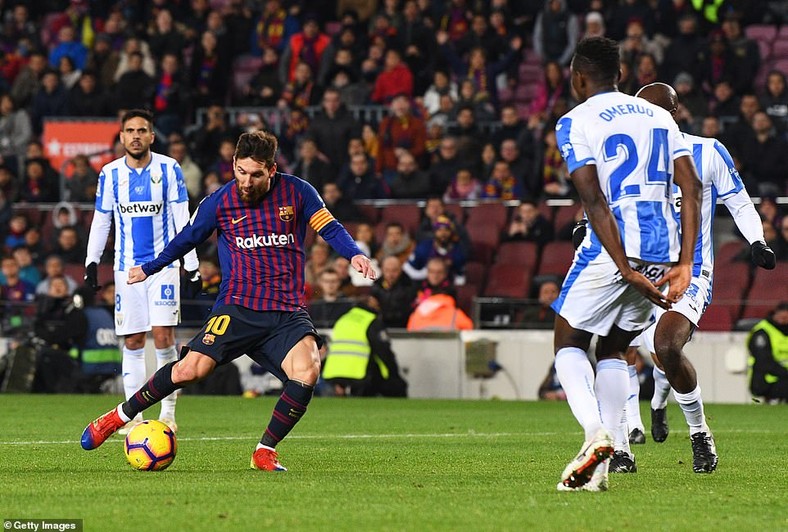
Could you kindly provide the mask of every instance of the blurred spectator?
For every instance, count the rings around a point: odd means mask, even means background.
[[[157,14],[153,23],[148,31],[148,40],[152,56],[157,60],[161,60],[165,55],[170,54],[175,56],[178,60],[182,59],[183,50],[186,48],[186,41],[182,33],[175,27],[172,13],[167,9],[160,9]]]
[[[780,224],[783,217],[776,202],[776,197],[771,195],[766,195],[760,198],[761,200],[757,207],[757,211],[762,220],[768,222],[776,231],[780,226]]]
[[[441,196],[432,196],[427,198],[421,214],[420,222],[416,232],[416,241],[420,241],[434,238],[434,227],[439,217],[444,216],[448,218],[453,224],[461,245],[466,255],[468,255],[471,249],[471,241],[467,230],[463,224],[450,212],[446,210],[446,204]]]
[[[708,103],[701,93],[697,90],[692,76],[686,72],[680,72],[675,78],[673,82],[673,86],[677,93],[680,105],[684,106],[691,116],[697,119],[706,115],[708,111]],[[692,131],[687,132],[692,133]]]
[[[409,234],[399,222],[390,222],[386,224],[384,238],[377,255],[378,262],[382,265],[387,257],[394,256],[402,263],[406,261],[414,249],[414,243],[411,239]]]
[[[323,184],[322,193],[322,198],[327,208],[337,220],[342,222],[357,221],[363,219],[363,217],[352,200],[347,199],[343,194],[342,190],[336,182],[328,181]]]
[[[745,143],[741,152],[744,165],[744,174],[745,184],[751,193],[762,195],[773,194],[777,195],[784,194],[786,190],[786,168],[788,168],[788,142],[776,135],[769,117],[764,111],[758,111],[753,115],[752,127],[755,136],[749,138]]]
[[[533,45],[534,51],[544,61],[556,61],[563,66],[568,66],[577,43],[580,31],[579,24],[576,16],[567,8],[565,0],[546,0],[544,9],[539,13],[534,24]]]
[[[299,62],[295,69],[293,79],[285,84],[281,94],[280,105],[285,106],[303,108],[317,104],[319,97],[319,91],[314,80],[313,71],[306,62]]]
[[[12,98],[9,94],[3,94],[0,98],[0,154],[4,163],[15,172],[21,167],[27,145],[32,136],[32,125],[28,113],[23,109],[17,109]]]
[[[98,175],[91,165],[87,156],[83,155],[77,155],[71,161],[73,168],[72,173],[65,182],[67,197],[66,199],[73,202],[93,202],[95,198],[96,189],[98,181]]]
[[[109,96],[98,84],[95,71],[85,69],[82,73],[76,85],[69,90],[68,95],[67,107],[69,116],[82,117],[108,116],[112,115],[112,103]]]
[[[632,19],[627,24],[626,33],[626,37],[620,44],[620,49],[621,61],[629,63],[632,68],[638,63],[641,56],[647,54],[652,56],[656,65],[662,63],[663,55],[663,47],[655,40],[649,39],[646,34],[643,22],[637,19]]]
[[[135,37],[127,37],[123,43],[123,49],[119,56],[117,66],[113,78],[114,82],[119,82],[121,78],[130,68],[130,63],[136,54],[141,54],[142,58],[140,67],[149,77],[153,78],[156,73],[156,65],[150,53],[148,43]]]
[[[76,69],[73,60],[68,56],[64,56],[59,59],[59,64],[56,66],[61,79],[61,82],[66,90],[69,91],[74,87],[81,76],[83,70]]]
[[[76,68],[80,70],[85,68],[87,60],[88,52],[87,48],[80,42],[76,38],[76,34],[74,28],[69,25],[62,27],[58,33],[58,43],[51,51],[49,57],[49,62],[50,66],[57,68],[62,57],[67,56],[72,60]]]
[[[450,277],[449,264],[440,257],[432,257],[426,262],[425,271],[425,275],[420,282],[415,283],[417,291],[411,307],[416,307],[429,298],[435,295],[444,294],[456,300],[456,289]]]
[[[430,180],[431,186],[430,190],[432,195],[442,195],[450,184],[456,173],[463,165],[463,163],[458,154],[457,139],[452,136],[446,136],[440,142],[437,154],[430,167]]]
[[[231,140],[234,146],[241,133],[239,129],[228,122],[224,108],[220,105],[212,105],[207,108],[205,125],[201,128],[198,128],[191,140],[192,145],[190,151],[195,157],[197,164],[202,168],[207,168],[212,162],[219,148],[220,142],[226,138]]]
[[[390,189],[390,194],[392,198],[401,199],[415,199],[424,198],[429,194],[430,188],[430,183],[428,175],[419,168],[415,158],[408,150],[401,150],[398,156],[397,163],[397,171],[391,182]]]
[[[777,233],[774,239],[769,244],[775,252],[778,261],[783,262],[788,262],[788,217],[783,217],[780,221],[779,231]]]
[[[355,200],[362,199],[379,199],[387,197],[388,193],[386,185],[380,178],[376,177],[369,165],[369,161],[366,155],[357,154],[351,157],[350,164],[350,171],[348,176],[338,183],[344,197]]]
[[[489,27],[488,21],[484,14],[480,12],[475,12],[471,22],[471,30],[456,42],[455,46],[459,55],[464,56],[470,52],[473,48],[482,48],[486,50],[491,60],[495,61],[499,58],[507,53],[508,43],[504,38]]]
[[[282,53],[280,61],[280,81],[284,84],[295,80],[295,73],[297,65],[302,62],[308,65],[312,73],[318,73],[322,56],[330,41],[330,37],[321,32],[315,15],[311,14],[305,18],[302,31],[292,35]]]
[[[59,76],[57,72],[53,70],[46,70],[41,79],[41,89],[37,91],[33,99],[31,116],[33,131],[36,135],[41,135],[43,128],[43,121],[44,117],[51,117],[66,116],[68,107],[67,92],[60,82]]]
[[[305,271],[305,280],[313,289],[313,293],[320,294],[319,280],[322,272],[329,267],[330,260],[330,249],[326,243],[318,242],[313,245],[309,251],[309,256],[306,262]]]
[[[126,72],[121,75],[114,89],[114,107],[116,110],[138,108],[150,108],[156,91],[156,81],[143,68],[143,54],[137,51],[129,54]]]
[[[620,92],[631,95],[634,95],[640,87],[637,83],[637,80],[631,67],[628,63],[621,63],[620,71],[620,75],[618,83],[618,87]],[[564,100],[562,97],[558,101]]]
[[[309,119],[303,109],[298,107],[294,107],[290,109],[289,118],[286,122],[287,126],[283,134],[279,138],[280,155],[289,161],[293,161],[296,155],[295,151],[302,139],[306,137],[309,125]]]
[[[524,199],[520,204],[515,211],[511,222],[503,237],[503,241],[530,241],[535,242],[541,247],[553,240],[553,226],[539,211],[536,202],[529,199]]]
[[[523,186],[522,181],[516,178],[511,172],[508,161],[503,160],[499,160],[494,163],[492,174],[484,187],[484,197],[488,199],[497,199],[505,201],[519,199],[523,196]]]
[[[6,45],[12,45],[21,41],[25,41],[37,48],[40,46],[40,32],[35,22],[31,19],[28,6],[22,3],[18,3],[11,7],[7,13],[3,26],[3,34],[2,39]]]
[[[85,249],[75,226],[66,226],[59,230],[56,244],[53,249],[53,253],[61,257],[65,263],[78,265],[84,263],[85,253]]]
[[[656,82],[658,79],[658,75],[657,62],[655,58],[652,54],[645,53],[638,55],[636,62],[636,67],[634,72],[637,84],[640,87]]]
[[[33,288],[41,281],[41,274],[39,270],[33,262],[33,257],[28,248],[24,245],[20,245],[13,249],[12,255],[16,261],[19,268],[19,277]]]
[[[597,11],[589,11],[585,17],[585,31],[581,38],[600,37],[605,37],[606,29],[603,16]]]
[[[51,212],[52,224],[57,231],[65,227],[75,226],[79,220],[77,212],[73,204],[67,201],[61,201],[54,206]]]
[[[649,7],[639,0],[624,0],[613,4],[607,18],[608,23],[607,28],[608,32],[607,36],[612,39],[620,41],[626,37],[626,30],[630,21],[635,20],[643,21],[645,24],[649,19],[650,14]]]
[[[190,85],[195,92],[195,105],[199,107],[224,102],[227,92],[232,63],[231,59],[228,55],[226,48],[219,48],[219,38],[212,31],[204,31],[199,43],[195,45],[191,60],[189,77]]]
[[[33,256],[34,263],[39,264],[40,259],[42,258],[46,250],[41,238],[41,232],[39,228],[34,226],[27,229],[24,234],[24,245],[27,246]]]
[[[330,87],[339,91],[342,101],[349,105],[365,105],[368,101],[371,90],[369,84],[359,78],[358,74],[352,69],[348,67],[338,67],[330,72],[328,80]]]
[[[374,231],[372,227],[369,223],[363,222],[357,225],[354,236],[354,240],[359,247],[368,257],[374,258],[377,254],[379,246],[376,241]]]
[[[338,275],[340,282],[340,290],[343,295],[347,297],[354,297],[360,293],[357,287],[362,285],[353,282],[353,278],[350,273],[350,260],[340,256],[339,257],[335,257],[331,263],[331,267]]]
[[[26,163],[24,181],[20,193],[21,199],[32,203],[52,202],[57,201],[59,196],[58,183],[52,179],[46,172],[44,161],[40,159],[31,159]]]
[[[159,132],[166,136],[174,132],[181,132],[190,107],[190,91],[186,84],[186,80],[179,63],[179,54],[167,53],[162,58],[160,64],[160,70],[157,75],[153,100],[153,109],[156,115],[156,125]]]
[[[443,197],[444,201],[449,201],[472,200],[479,199],[482,193],[482,184],[473,174],[470,168],[460,168],[452,181],[449,185]]]
[[[65,279],[67,286],[68,292],[72,293],[76,290],[78,286],[75,280],[69,276],[64,274],[64,263],[62,258],[54,254],[48,256],[44,263],[44,269],[45,277],[35,288],[35,293],[39,295],[44,295],[49,292],[52,279],[61,277]]]
[[[699,57],[699,74],[698,79],[707,94],[711,94],[716,85],[722,81],[726,81],[730,82],[740,76],[736,62],[732,52],[723,33],[719,30],[715,30],[709,34],[707,47],[701,53]]]
[[[168,155],[174,159],[179,163],[187,190],[191,201],[198,201],[202,196],[202,178],[203,174],[201,169],[190,156],[185,142],[179,139],[170,143],[168,149]]]
[[[719,118],[714,115],[708,115],[702,118],[700,135],[706,137],[721,140],[722,130]],[[723,144],[727,144],[724,141]]]
[[[555,198],[559,198],[568,197],[572,191],[569,173],[565,162],[557,145],[556,133],[554,127],[549,127],[544,130],[543,136],[541,173],[543,188],[543,194],[548,197]]]
[[[457,100],[457,84],[451,80],[447,72],[443,70],[435,70],[433,77],[433,82],[426,91],[423,98],[423,104],[430,116],[438,112],[440,105],[440,97],[444,95],[449,95],[452,100]]]
[[[15,258],[11,255],[4,255],[2,259],[0,270],[3,276],[3,280],[0,284],[0,300],[7,302],[24,303],[33,301],[35,296],[36,291],[35,287],[20,277],[20,267]]]
[[[218,152],[218,156],[212,165],[209,167],[208,171],[216,172],[222,184],[232,181],[234,178],[233,161],[235,150],[235,142],[230,139],[225,139],[220,142]]]
[[[315,140],[309,137],[305,137],[301,142],[298,158],[292,172],[295,175],[307,181],[317,190],[321,190],[324,182],[329,179],[332,173],[330,165],[319,157],[318,149]]]
[[[552,330],[554,326],[555,316],[555,311],[551,308],[551,304],[558,298],[560,291],[560,286],[558,281],[550,279],[543,282],[539,285],[538,292],[537,304],[527,306],[522,315],[517,321],[525,327],[523,328]]]
[[[456,299],[450,295],[438,293],[423,300],[414,310],[409,319],[407,327],[407,331],[445,331],[468,330],[473,329],[472,320],[460,309],[456,305]]]
[[[380,140],[372,126],[369,124],[364,124],[362,127],[362,139],[365,151],[368,157],[370,157],[373,161],[377,161],[377,159],[380,155]]]
[[[774,125],[780,133],[784,135],[788,129],[788,91],[785,74],[777,70],[773,70],[768,73],[765,88],[760,99],[761,108],[768,114]]]
[[[120,61],[120,54],[112,48],[112,39],[107,33],[100,33],[96,37],[93,47],[88,57],[87,65],[85,70],[90,70],[96,73],[98,85],[105,91],[109,91],[114,83],[114,76],[119,67]]]
[[[531,103],[529,109],[530,114],[528,125],[531,129],[539,127],[547,121],[550,111],[554,107],[557,100],[561,98],[566,98],[570,97],[569,81],[565,78],[563,70],[560,64],[554,61],[548,61],[544,67],[544,75],[539,85],[537,94]]]
[[[668,80],[676,78],[681,72],[688,73],[693,76],[698,73],[700,59],[705,47],[705,42],[698,32],[698,24],[696,16],[691,13],[686,13],[679,18],[678,25],[678,33],[666,48],[661,66],[661,77]]]
[[[376,280],[370,293],[379,301],[383,321],[386,327],[395,328],[405,328],[411,311],[416,292],[413,282],[403,273],[402,264],[395,256],[387,256],[381,264],[382,276]]]
[[[30,53],[27,65],[22,69],[13,82],[10,93],[18,109],[27,109],[32,102],[34,96],[39,90],[41,83],[41,79],[47,67],[46,55],[39,51],[35,50]]]
[[[349,161],[348,146],[351,139],[361,136],[361,126],[349,112],[341,100],[339,91],[329,87],[323,94],[322,101],[322,111],[312,121],[309,127],[308,133],[314,140],[319,150],[327,157],[333,171],[337,171]]]
[[[481,159],[479,176],[482,183],[486,183],[489,179],[492,173],[497,157],[497,153],[496,149],[492,143],[486,143],[482,149],[481,155]]]
[[[727,124],[737,121],[737,117],[741,106],[741,101],[734,93],[731,83],[726,80],[721,80],[713,87],[713,97],[710,102],[710,110],[719,117],[721,121]]]
[[[459,56],[452,45],[448,43],[448,35],[443,31],[437,33],[437,40],[442,54],[449,62],[457,79],[471,81],[475,90],[474,102],[479,103],[489,103],[495,108],[498,104],[497,88],[495,80],[498,75],[505,72],[519,61],[522,39],[516,36],[509,42],[509,48],[502,58],[495,61],[488,61],[487,56],[488,52],[483,48],[476,47],[470,51],[468,61],[463,61]],[[570,56],[574,48],[573,44]]]
[[[370,97],[371,101],[380,104],[386,104],[392,101],[397,95],[404,95],[409,98],[413,96],[413,75],[406,63],[402,61],[401,53],[396,49],[392,48],[386,52],[383,71],[377,76],[372,93]]]
[[[428,277],[428,262],[433,258],[438,258],[445,262],[450,279],[457,285],[463,285],[465,281],[465,265],[467,258],[463,246],[460,245],[453,221],[445,215],[437,218],[433,226],[434,235],[432,239],[425,239],[418,242],[408,261],[404,265],[404,271],[413,280],[422,280]]]
[[[740,94],[752,90],[760,65],[760,52],[757,43],[744,35],[741,28],[740,15],[735,12],[729,12],[722,23],[722,31],[726,38],[730,50],[734,59],[737,76],[731,79],[734,85],[735,93]]]
[[[500,153],[500,158],[507,163],[511,172],[522,185],[526,195],[530,195],[537,198],[541,192],[541,187],[539,181],[539,177],[534,170],[534,163],[532,158],[528,158],[528,155],[523,153],[515,140],[508,139],[501,142]]]
[[[282,85],[279,80],[278,67],[279,58],[275,49],[271,47],[267,47],[262,52],[262,64],[258,72],[253,76],[249,82],[243,89],[243,96],[240,100],[239,104],[246,106],[274,106],[279,100],[281,95]]]
[[[311,300],[309,304],[309,313],[317,327],[331,327],[338,318],[350,309],[353,305],[353,301],[342,294],[341,289],[341,281],[339,276],[335,269],[329,267],[323,270],[319,276],[320,292],[319,297]]]
[[[748,338],[750,385],[750,391],[754,396],[763,397],[769,402],[788,402],[788,357],[784,346],[788,341],[788,302],[782,302],[772,311],[768,317],[755,325]]]
[[[467,0],[451,0],[438,22],[437,26],[444,29],[448,32],[448,37],[453,41],[457,41],[466,35],[470,26],[468,14],[471,11],[467,5]],[[422,11],[427,10],[423,6]]]
[[[26,243],[24,236],[28,229],[30,224],[26,216],[21,213],[14,213],[10,218],[8,228],[4,242],[4,252],[9,253],[15,248]]]
[[[390,114],[383,119],[379,127],[378,136],[380,140],[380,152],[376,160],[376,172],[386,177],[390,177],[396,171],[397,161],[397,155],[402,151],[408,150],[417,160],[421,160],[425,153],[426,129],[424,120],[411,114],[411,106],[407,97],[403,95],[398,95],[390,103]]]
[[[450,128],[449,133],[456,139],[458,152],[461,159],[464,165],[477,165],[478,163],[482,145],[488,141],[487,137],[478,127],[476,121],[476,113],[472,105],[465,104],[458,107],[456,119],[456,125]]]
[[[266,48],[272,48],[281,53],[287,45],[292,35],[298,32],[300,28],[298,20],[283,8],[281,0],[269,0],[263,4],[263,9],[257,22],[252,37],[251,53],[258,56],[263,55]]]

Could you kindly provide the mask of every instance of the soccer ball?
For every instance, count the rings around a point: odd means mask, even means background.
[[[174,432],[164,423],[154,420],[146,420],[133,427],[126,437],[124,447],[124,452],[129,463],[134,469],[150,471],[160,471],[165,469],[174,461],[177,450],[177,442]]]

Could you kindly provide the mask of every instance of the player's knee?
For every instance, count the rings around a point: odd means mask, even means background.
[[[292,373],[289,377],[292,379],[297,380],[306,384],[312,385],[316,384],[320,374],[320,362],[319,358],[314,358],[307,361],[305,360],[302,364],[294,365]]]
[[[674,337],[670,335],[659,335],[654,339],[656,355],[663,364],[670,365],[675,362],[681,357],[683,345]]]
[[[130,350],[136,350],[144,348],[146,339],[144,334],[127,335],[124,341],[125,347]]]
[[[183,360],[173,366],[172,373],[172,383],[185,385],[200,381],[207,377],[213,370],[213,366],[206,364],[202,364],[191,361]]]

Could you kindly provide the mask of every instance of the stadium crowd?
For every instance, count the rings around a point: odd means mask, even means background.
[[[383,274],[373,287],[352,276],[345,259],[331,257],[322,241],[312,244],[307,263],[308,297],[328,325],[350,298],[369,291],[378,294],[387,326],[405,327],[411,310],[429,295],[450,294],[467,312],[474,295],[532,297],[565,272],[571,257],[571,227],[581,214],[576,206],[556,207],[547,200],[575,198],[554,132],[556,120],[575,104],[568,83],[568,63],[579,38],[600,34],[620,41],[622,58],[621,90],[631,94],[654,80],[672,84],[681,97],[680,124],[683,131],[718,138],[729,148],[751,195],[767,198],[759,205],[771,246],[782,261],[788,260],[788,220],[772,198],[787,195],[788,139],[788,27],[779,1],[555,0],[524,2],[509,0],[351,0],[313,1],[173,0],[127,1],[42,0],[6,2],[0,8],[0,231],[4,249],[0,293],[5,301],[25,302],[47,291],[47,281],[65,274],[69,292],[80,278],[91,211],[75,209],[74,204],[93,202],[97,175],[87,156],[76,156],[62,188],[60,169],[52,167],[40,138],[46,117],[116,117],[121,110],[145,106],[156,112],[157,150],[179,161],[193,205],[233,177],[232,158],[237,136],[245,130],[279,127],[279,167],[313,183],[330,209],[377,262]],[[218,284],[213,247],[198,250],[209,295]],[[724,326],[748,316],[741,300],[752,276],[748,271]],[[514,313],[503,321],[509,325],[546,307],[541,297],[532,312]],[[360,200],[404,200],[374,205]],[[58,204],[42,211],[35,204]]]

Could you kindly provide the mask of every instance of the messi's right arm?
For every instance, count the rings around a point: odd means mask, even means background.
[[[190,221],[176,236],[155,259],[142,265],[142,271],[148,276],[156,273],[173,262],[181,259],[189,252],[207,239],[217,227],[216,210],[217,198],[215,193],[201,200]]]

